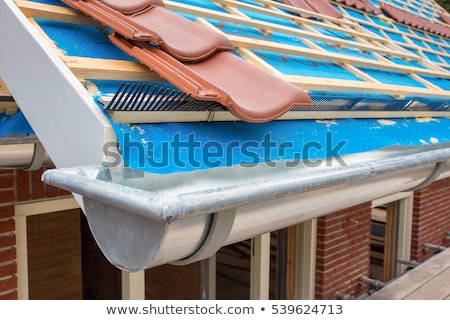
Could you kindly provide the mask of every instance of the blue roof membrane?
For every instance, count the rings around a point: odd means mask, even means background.
[[[122,60],[137,61],[125,53],[111,43],[107,36],[109,32],[107,28],[99,28],[92,26],[68,23],[42,19],[35,19],[39,25],[44,31],[66,55],[71,56]]]
[[[427,88],[423,84],[413,79],[406,74],[405,73],[387,70],[383,70],[367,67],[356,66],[361,70],[382,83],[387,84],[405,86],[409,86],[421,88]]]
[[[441,37],[438,36],[431,33],[428,33],[428,35],[433,41],[434,39],[434,41],[439,43],[443,41]]]
[[[191,5],[202,8],[220,12],[224,13],[228,12],[226,10],[219,6],[215,4],[210,1],[206,0],[172,0],[172,1],[181,3]]]
[[[301,160],[314,161],[318,159],[374,150],[391,146],[415,146],[449,141],[450,119],[444,118],[430,119],[356,119],[271,121],[267,123],[253,124],[240,121],[232,122],[213,122],[142,124],[136,125],[118,124],[110,119],[116,133],[125,165],[134,169],[163,174],[184,171],[190,171],[232,165],[252,165],[263,162],[273,165],[271,161],[286,160],[290,166],[298,165]],[[348,93],[338,94],[318,91],[310,94],[315,103],[321,99],[329,105],[341,103],[341,109],[354,110],[376,110],[377,106],[383,105],[383,110],[398,110],[405,106],[409,98],[397,101],[388,96],[357,93]],[[115,94],[121,82],[113,81],[90,80],[96,85],[102,95]],[[115,161],[121,159],[112,148],[107,150],[109,165],[118,165]],[[442,99],[425,99],[424,104],[429,105],[443,105]],[[173,86],[165,82],[158,85]]]
[[[431,61],[439,63],[443,63],[443,61],[438,57],[439,56],[435,54],[427,51],[423,51],[423,54]]]
[[[239,8],[237,10],[246,15],[252,19],[280,25],[294,28],[299,29],[298,25],[286,19],[276,17],[267,15],[262,13],[260,13],[250,10]]]
[[[371,20],[376,24],[380,26],[389,28],[393,28],[392,24],[388,22],[384,19],[380,18],[376,16],[370,16]]]
[[[300,47],[308,48],[308,46],[303,43],[301,37],[293,35],[283,33],[275,31],[271,31],[270,34],[265,34],[261,31],[252,27],[245,25],[211,19],[208,19],[208,23],[209,22],[222,31],[227,34],[241,36],[258,39],[270,41],[290,45],[294,45]]]
[[[261,7],[265,7],[265,6],[255,1],[249,0],[237,0],[240,2],[256,6]]]
[[[444,90],[450,91],[450,79],[446,78],[441,78],[425,75],[420,75],[420,77],[421,77],[435,85]]]
[[[17,134],[34,134],[33,130],[21,111],[19,110],[17,113],[12,115],[0,114],[0,137],[5,136]]]
[[[381,29],[375,28],[375,27],[363,24],[361,24],[362,28],[368,31],[373,34],[377,35],[383,38],[385,38],[384,34],[379,30]]]
[[[410,33],[410,28],[406,27],[406,26],[399,23],[393,22],[393,25],[400,31],[406,34]]]
[[[441,48],[437,45],[431,42],[427,42],[427,45],[433,50],[437,52],[442,52],[442,48]]]
[[[41,3],[48,4],[58,6],[66,7],[70,7],[62,2],[63,1],[57,0],[30,0],[28,1]]]
[[[394,32],[392,32],[385,30],[384,31],[389,38],[395,41],[401,42],[403,43],[407,43],[407,42],[401,34]]]
[[[284,74],[290,75],[307,76],[341,79],[346,80],[361,80],[353,74],[332,61],[316,60],[318,59],[307,58],[290,54],[281,54],[273,52],[258,50],[251,50],[257,55],[278,70]]]
[[[441,56],[441,57],[444,61],[446,64],[450,65],[450,57],[446,56]]]
[[[343,8],[351,17],[356,18],[362,20],[369,21],[365,14],[360,11],[354,10],[347,7]]]
[[[364,50],[347,46],[341,47],[343,46],[336,45],[332,43],[312,39],[311,42],[312,42],[329,52],[348,55],[351,56],[373,60],[377,60],[373,55],[371,52]]]
[[[427,47],[422,40],[420,40],[414,37],[410,37],[412,38],[409,38],[414,44],[422,48],[427,48]]]
[[[390,57],[385,55],[383,55],[385,58],[397,64],[402,65],[414,67],[418,68],[427,69],[423,65],[416,61],[408,61],[404,59],[394,57]]]
[[[425,33],[417,29],[413,28],[410,30],[413,30],[416,34],[417,35],[425,40],[429,40],[428,41],[430,40]]]
[[[323,34],[323,35],[335,38],[338,38],[350,41],[356,41],[354,38],[341,32],[340,32],[333,30],[328,30],[330,29],[323,28],[316,26],[311,26],[311,28]]]
[[[234,165],[245,165],[249,166],[266,161],[268,166],[276,166],[272,161],[285,160],[290,167],[303,163],[314,166],[318,164],[316,159],[335,158],[347,154],[369,151],[392,146],[415,146],[449,142],[450,119],[442,118],[434,119],[360,119],[272,121],[261,124],[253,124],[242,122],[216,122],[147,124],[133,125],[113,123],[117,136],[125,165],[133,169],[162,174],[184,171],[190,171]],[[110,160],[109,165],[118,165],[119,156],[111,149],[108,154]]]
[[[403,48],[419,57],[421,57],[421,56],[418,51],[412,48],[408,47],[401,47]]]

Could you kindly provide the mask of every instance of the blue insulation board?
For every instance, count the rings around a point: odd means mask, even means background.
[[[393,26],[389,23],[383,19],[378,18],[380,17],[372,16],[371,19],[373,22],[380,26],[386,27],[389,28],[393,28]]]
[[[183,3],[185,4],[192,5],[206,9],[208,9],[220,12],[226,12],[226,10],[215,4],[210,1],[206,0],[172,0],[175,2]]]
[[[393,32],[392,32],[385,30],[386,35],[391,39],[395,41],[401,42],[403,43],[407,43],[403,36],[400,34]]]
[[[288,54],[282,54],[259,50],[251,50],[261,58],[278,70],[284,74],[330,78],[361,81],[361,79],[357,78],[355,75],[341,67],[336,63],[329,61],[325,61]]]
[[[346,6],[344,10],[351,16],[358,19],[368,21],[368,19],[365,14],[359,11],[351,9],[347,7]]]
[[[20,109],[16,114],[12,115],[0,114],[0,137],[9,135],[18,134],[33,134],[34,132],[26,119]]]
[[[385,70],[381,70],[368,67],[357,67],[361,70],[370,76],[374,78],[382,83],[387,84],[406,86],[410,86],[422,88],[425,88],[425,85],[413,79],[406,74],[399,72]]]
[[[47,33],[60,49],[64,51],[67,56],[76,56],[92,58],[115,59],[120,60],[137,61],[125,53],[111,43],[107,36],[108,30],[104,28],[60,22],[42,19],[36,19],[37,22],[43,30]]]
[[[437,118],[428,120],[404,119],[344,119],[324,121],[320,120],[305,120],[277,121],[261,124],[254,124],[239,122],[141,124],[139,125],[113,124],[119,142],[125,165],[134,169],[161,174],[199,170],[217,167],[236,165],[252,165],[263,162],[275,165],[271,161],[283,160],[288,161],[289,165],[299,165],[302,161],[314,165],[318,159],[331,158],[393,146],[413,146],[450,142],[450,118]]]
[[[417,146],[427,144],[445,143],[450,141],[450,118],[431,118],[421,119],[409,118],[407,119],[355,119],[275,121],[259,124],[253,124],[240,121],[232,122],[211,122],[144,124],[135,125],[118,124],[111,120],[112,125],[115,130],[125,165],[134,169],[163,174],[177,172],[199,170],[216,167],[235,165],[249,165],[280,160],[285,160],[294,165],[303,160],[313,161],[317,159],[331,158],[343,155],[375,150],[393,146]],[[115,93],[120,83],[116,81],[103,81],[91,80],[97,87],[102,95]],[[373,95],[363,95],[355,93],[346,93],[346,96],[363,101],[367,99],[377,99],[381,101],[388,97]],[[417,99],[425,105],[442,106],[443,101],[438,99]],[[327,92],[312,92],[313,99],[316,100]]]
[[[276,17],[267,15],[253,11],[245,9],[240,8],[238,10],[252,19],[258,20],[266,22],[294,28],[295,29],[299,29],[298,25],[289,21],[289,20]]]
[[[409,34],[410,33],[410,29],[404,25],[397,23],[394,22],[393,25],[400,31],[406,34]]]

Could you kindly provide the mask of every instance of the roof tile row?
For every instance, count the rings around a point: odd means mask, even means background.
[[[377,15],[382,13],[381,9],[375,6],[368,0],[335,0],[336,2],[345,4],[345,5],[356,8],[356,9],[360,10]]]
[[[283,0],[283,3],[289,5],[302,9],[307,10],[325,15],[331,17],[339,19],[343,18],[342,14],[338,11],[326,0]],[[305,18],[309,18],[312,16],[305,14],[300,15]]]
[[[136,58],[169,82],[198,100],[215,101],[221,103],[236,117],[249,122],[264,122],[276,119],[293,108],[311,106],[312,102],[308,94],[301,89],[269,73],[238,57],[232,51],[235,47],[224,35],[167,10],[161,0],[139,0],[132,2],[125,0],[62,0],[67,4],[87,14],[116,32],[110,36],[111,41],[122,50]]]
[[[442,21],[447,24],[450,25],[450,16],[445,14],[441,12],[440,11],[439,15]]]
[[[383,11],[396,21],[425,31],[450,38],[450,27],[446,25],[436,23],[426,19],[419,16],[405,11],[396,7],[380,2],[380,5]]]

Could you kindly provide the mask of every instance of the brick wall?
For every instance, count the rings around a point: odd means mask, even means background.
[[[14,216],[14,205],[21,202],[69,195],[68,192],[46,185],[41,182],[41,176],[45,169],[45,168],[32,172],[21,170],[0,170],[0,299],[17,299],[17,283],[16,274],[17,270],[15,246],[16,242]]]
[[[370,238],[371,216],[371,202],[363,204],[342,210],[325,216],[318,219],[317,253],[316,264],[316,299],[334,299],[337,293],[357,296],[369,288],[361,287],[359,281],[362,275],[368,276],[370,267]]]
[[[431,256],[435,251],[424,252],[423,247],[424,243],[430,243],[446,247],[450,246],[450,241],[445,241],[445,233],[450,230],[450,178],[439,180],[420,190],[414,192],[414,198],[413,221],[412,229],[411,250],[411,260],[422,261]]]
[[[17,299],[17,279],[15,275],[17,271],[16,256],[16,248],[15,250],[16,238],[14,233],[15,227],[14,218],[14,208],[13,204],[15,200],[15,194],[14,190],[15,186],[15,172],[12,170],[4,170],[0,172],[0,299]]]

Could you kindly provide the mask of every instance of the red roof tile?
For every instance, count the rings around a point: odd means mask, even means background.
[[[297,8],[315,12],[315,10],[308,5],[304,0],[283,0],[282,2],[285,4],[290,5]],[[303,13],[299,15],[305,18],[311,18],[311,16],[307,14]]]
[[[339,19],[343,17],[327,0],[283,0],[283,3],[302,9],[303,9],[318,13]],[[306,14],[301,14],[302,17],[307,18],[311,17]]]
[[[163,2],[159,0],[140,0],[133,2],[122,0],[117,1],[111,0],[92,0],[84,1],[62,0],[67,4],[80,10],[94,17],[102,23],[110,27],[120,34],[127,38],[137,40],[152,41],[164,50],[179,59],[185,61],[196,61],[204,59],[218,51],[225,50],[231,50],[235,47],[225,36],[201,25],[184,18],[164,8]]]
[[[445,23],[450,25],[450,16],[447,15],[441,12],[440,11],[439,15],[442,21]]]
[[[377,15],[382,13],[381,9],[375,6],[368,0],[335,0],[336,2],[343,3],[348,6],[358,8],[356,9],[360,10]]]
[[[334,18],[338,18],[339,19],[343,17],[341,13],[334,8],[327,0],[305,0],[307,4],[311,7],[317,12]]]
[[[414,14],[405,11],[399,8],[380,2],[380,5],[383,11],[396,21],[414,27],[421,29],[425,31],[450,38],[450,27],[446,25],[437,23],[426,19]]]
[[[140,0],[132,3],[126,0],[62,0],[67,4],[82,11],[115,31],[110,38],[113,43],[124,51],[137,59],[181,90],[198,100],[215,101],[222,104],[239,119],[250,122],[264,122],[273,120],[295,107],[308,107],[312,105],[312,101],[306,92],[274,75],[266,72],[232,53],[233,45],[224,35],[167,10],[161,0]]]

